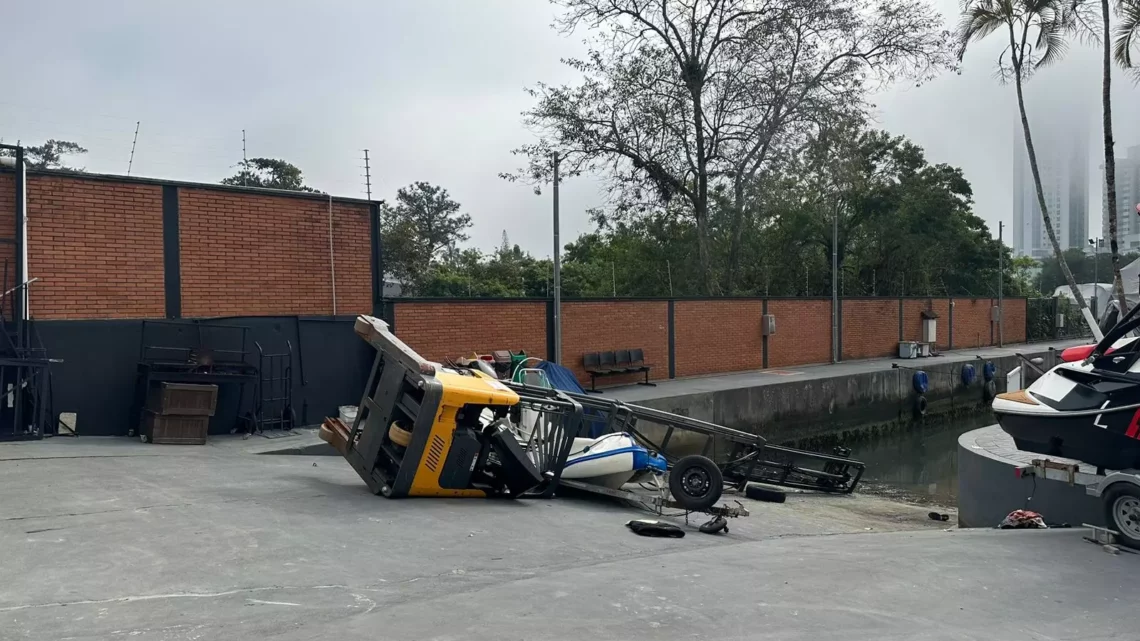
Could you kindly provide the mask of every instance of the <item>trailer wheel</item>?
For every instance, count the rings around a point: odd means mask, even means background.
[[[702,511],[714,506],[721,496],[723,489],[723,477],[721,471],[711,459],[700,455],[691,455],[682,458],[674,465],[669,475],[669,488],[674,498],[684,509],[692,511]]]
[[[1103,501],[1106,519],[1106,525],[1119,533],[1119,543],[1131,548],[1140,548],[1140,487],[1135,486],[1128,483],[1116,483],[1105,493]]]
[[[749,484],[745,489],[745,494],[747,498],[754,500],[777,503],[784,503],[786,500],[786,494],[782,491],[766,487],[756,484]]]

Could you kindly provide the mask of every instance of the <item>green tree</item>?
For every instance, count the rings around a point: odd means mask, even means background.
[[[38,170],[43,169],[55,169],[78,172],[84,172],[84,168],[68,166],[64,164],[64,157],[86,154],[88,150],[75,142],[50,139],[43,144],[24,147],[24,156],[28,169]],[[14,150],[0,150],[0,156],[14,157]]]
[[[240,162],[238,174],[221,180],[221,184],[285,190],[311,192],[319,191],[304,184],[302,171],[294,165],[284,160],[267,158],[253,158]]]
[[[431,271],[436,267],[446,267],[453,272],[462,270],[479,263],[482,254],[468,255],[458,251],[458,244],[469,239],[465,231],[472,225],[470,216],[460,212],[461,204],[451,199],[446,189],[424,182],[418,182],[398,190],[395,203],[382,205],[381,228],[384,235],[385,269],[416,293],[424,292]]]
[[[958,30],[960,57],[965,55],[967,46],[996,32],[1002,32],[1007,41],[998,62],[998,72],[1000,80],[1014,84],[1029,163],[1045,228],[1056,258],[1077,303],[1090,326],[1096,324],[1066,262],[1052,223],[1043,189],[1023,93],[1023,85],[1035,71],[1060,59],[1066,50],[1065,34],[1072,26],[1071,0],[965,0]]]

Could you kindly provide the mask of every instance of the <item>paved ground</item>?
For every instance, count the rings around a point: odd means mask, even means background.
[[[693,533],[681,540],[637,538],[622,526],[637,513],[618,505],[582,499],[539,501],[387,500],[370,495],[346,463],[331,457],[256,456],[235,447],[162,447],[120,439],[83,439],[0,445],[0,639],[362,639],[817,639],[840,635],[845,639],[1134,639],[1136,615],[1132,591],[1140,557],[1107,554],[1072,531],[1022,533],[949,530],[926,519],[924,510],[867,497],[795,496],[784,505],[748,503],[755,516],[736,521],[727,537]]]
[[[731,389],[756,387],[787,382],[791,378],[808,380],[838,377],[890,369],[892,363],[901,362],[909,365],[931,363],[937,364],[969,361],[979,358],[990,359],[1028,353],[1043,352],[1052,347],[1059,349],[1088,343],[1090,339],[1077,339],[1042,343],[1011,345],[1001,348],[993,347],[948,351],[935,358],[906,361],[894,358],[858,360],[838,363],[752,371],[715,376],[707,376],[658,381],[656,387],[633,385],[606,389],[605,394],[629,402],[635,402]]]

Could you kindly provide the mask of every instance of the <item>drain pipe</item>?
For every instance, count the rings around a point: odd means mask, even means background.
[[[332,315],[337,316],[337,305],[336,282],[334,249],[333,230],[333,201],[330,193],[328,196],[328,233],[331,283],[332,297]]]

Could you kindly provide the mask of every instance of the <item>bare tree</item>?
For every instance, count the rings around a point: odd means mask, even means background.
[[[1062,58],[1066,49],[1065,35],[1073,26],[1072,0],[964,0],[958,31],[960,57],[965,55],[967,46],[996,32],[1003,32],[1008,40],[998,59],[998,76],[1001,81],[1014,83],[1028,158],[1044,225],[1055,255],[1072,293],[1090,327],[1099,340],[1100,331],[1065,259],[1056,234],[1044,195],[1036,154],[1025,105],[1023,85],[1035,71]]]
[[[947,51],[945,33],[939,34],[937,18],[921,0],[881,3],[861,0],[553,0],[566,10],[555,24],[566,34],[583,27],[591,31],[589,57],[566,62],[585,76],[580,85],[555,87],[541,84],[531,92],[538,102],[523,118],[539,134],[539,142],[515,150],[530,159],[528,168],[507,178],[548,179],[553,152],[559,152],[565,176],[591,171],[604,176],[619,207],[654,199],[692,218],[696,228],[704,292],[711,294],[720,289],[710,250],[709,206],[711,189],[720,182],[736,190],[742,213],[746,184],[760,172],[778,144],[796,139],[793,129],[821,104],[846,104],[850,88],[862,87],[861,71],[874,64],[884,68],[905,61],[925,71],[938,66]],[[733,217],[730,232],[734,249],[739,249],[743,213]],[[733,251],[729,269],[735,269],[739,251]]]
[[[857,0],[801,0],[781,3],[755,51],[763,53],[745,67],[745,78],[753,100],[739,107],[749,116],[729,123],[728,173],[731,180],[733,201],[726,289],[733,290],[745,220],[751,213],[747,187],[771,159],[771,152],[782,144],[797,148],[822,128],[858,115],[864,108],[864,97],[869,83],[885,84],[901,78],[922,82],[952,63],[949,33],[941,29],[942,19],[923,2],[915,0],[873,5]]]

